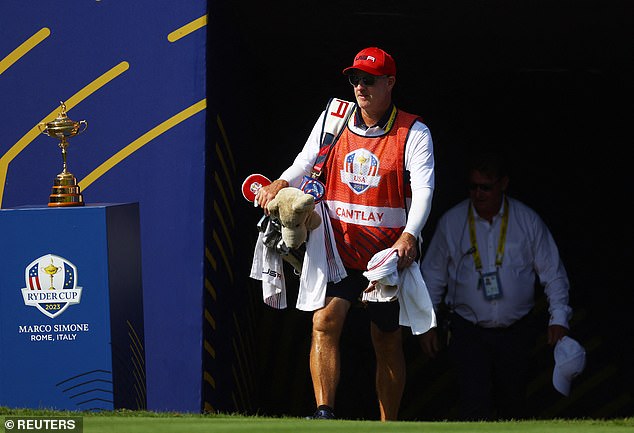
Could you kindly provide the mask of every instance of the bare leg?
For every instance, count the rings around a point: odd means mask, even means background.
[[[376,381],[376,386],[381,418],[381,421],[397,420],[400,404],[404,389],[406,374],[406,367],[402,344],[402,336],[400,328],[393,332],[383,332],[373,323],[371,323],[371,335],[374,347],[377,362]]]
[[[339,341],[346,316],[351,304],[346,300],[339,298],[327,298],[325,307],[314,312],[312,338],[310,356],[310,368],[317,407],[324,404],[334,409],[336,390],[340,375],[340,358]]]

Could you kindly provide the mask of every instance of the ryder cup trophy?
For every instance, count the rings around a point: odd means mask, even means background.
[[[84,119],[78,122],[70,120],[67,116],[65,103],[60,102],[60,112],[57,118],[50,122],[37,124],[41,133],[60,140],[58,145],[61,149],[63,162],[63,171],[56,176],[49,199],[48,206],[54,207],[69,206],[84,206],[84,201],[75,177],[67,169],[67,148],[69,144],[68,139],[84,132],[87,127],[87,123]]]

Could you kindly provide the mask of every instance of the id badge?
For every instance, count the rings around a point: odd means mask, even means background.
[[[312,195],[315,199],[315,203],[318,203],[324,197],[325,191],[325,185],[320,181],[314,178],[305,175],[299,189],[303,191],[306,194]]]
[[[488,300],[492,300],[499,299],[502,295],[502,291],[498,273],[497,271],[481,274],[481,286],[483,289],[484,297]]]

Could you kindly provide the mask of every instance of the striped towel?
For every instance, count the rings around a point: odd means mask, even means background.
[[[362,274],[371,282],[376,282],[374,291],[362,293],[362,301],[366,302],[390,302],[398,299],[399,285],[399,275],[397,270],[398,254],[396,249],[384,249],[372,257],[368,263],[367,270]]]
[[[303,311],[313,311],[325,306],[326,288],[327,282],[338,282],[347,276],[346,272],[336,247],[329,217],[324,201],[316,204],[315,210],[322,216],[322,224],[311,232],[306,244],[306,248],[300,280],[299,291],[296,308]]]
[[[420,335],[437,326],[435,314],[427,288],[422,276],[418,263],[414,263],[399,272],[397,268],[398,255],[397,250],[390,248],[381,251],[373,256],[368,265],[368,269],[364,274],[369,281],[379,281],[376,286],[377,290],[363,294],[362,300],[382,302],[398,299],[399,305],[399,325],[410,327],[413,335]]]
[[[274,248],[267,247],[262,241],[264,233],[259,232],[258,238],[255,245],[254,256],[250,273],[251,278],[262,281],[263,300],[266,305],[276,309],[287,309],[286,290],[282,257]]]

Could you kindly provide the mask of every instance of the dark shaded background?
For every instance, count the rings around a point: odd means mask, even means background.
[[[329,97],[354,98],[341,70],[352,62],[355,52],[374,44],[391,53],[397,62],[396,104],[401,108],[421,115],[431,130],[435,146],[436,186],[432,213],[422,235],[429,240],[439,215],[465,196],[462,167],[465,154],[476,145],[501,145],[512,158],[511,194],[537,210],[552,230],[571,280],[571,304],[575,311],[572,333],[586,348],[588,365],[569,398],[560,397],[549,384],[554,359],[543,337],[536,342],[534,376],[529,392],[530,410],[535,417],[611,417],[633,415],[632,292],[628,269],[632,261],[632,225],[628,202],[632,184],[630,171],[632,84],[632,1],[593,0],[435,1],[353,2],[237,2],[210,2],[210,92],[236,154],[239,182],[255,171],[275,178],[292,162]],[[303,416],[312,412],[314,403],[307,362],[311,315],[291,308],[277,312],[262,305],[259,284],[246,277],[240,290],[246,305],[240,316],[254,350],[248,360],[249,385],[236,406],[243,411],[262,414]],[[339,417],[378,419],[373,387],[374,361],[363,310],[354,309],[343,337],[342,378],[336,404]],[[425,360],[413,337],[407,336],[408,381],[401,412],[403,419],[445,419],[455,414],[454,378],[445,358]],[[255,225],[262,212],[241,202],[236,275],[248,276],[256,234]],[[541,297],[537,311],[546,327],[545,305]],[[287,278],[292,293],[297,285],[289,270]]]

